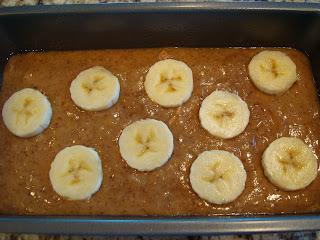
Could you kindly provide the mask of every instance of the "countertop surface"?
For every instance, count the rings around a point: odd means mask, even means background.
[[[159,237],[153,236],[154,237],[135,236],[119,237],[115,236],[111,237],[103,236],[78,236],[56,235],[14,234],[15,233],[8,234],[4,233],[0,233],[0,240],[224,240],[237,239],[270,240],[276,239],[278,240],[283,239],[304,240],[311,239],[320,240],[320,231],[316,232],[304,232],[282,233],[259,234],[243,235],[224,235],[202,236],[185,236],[173,237],[163,236]],[[106,4],[110,2],[121,2],[124,4],[127,2],[179,2],[175,0],[0,0],[0,7],[20,6],[27,5],[41,5],[64,4],[82,4],[101,3]],[[320,0],[286,0],[286,2],[304,2],[320,3]],[[202,2],[204,1],[192,0],[180,0],[180,2]],[[269,0],[272,2],[285,2],[281,0]]]
[[[11,6],[32,5],[41,5],[62,4],[83,4],[98,3],[119,2],[203,2],[203,0],[150,0],[0,0],[0,6]],[[272,2],[307,2],[320,3],[320,0],[269,0]],[[207,1],[218,1],[216,0],[204,0]],[[232,1],[230,0],[223,0],[226,1]],[[254,0],[247,0],[250,1],[256,1]]]
[[[239,240],[243,239],[248,240],[288,240],[286,239],[295,240],[320,240],[320,232],[298,232],[294,233],[282,233],[262,234],[240,235],[225,235],[203,236],[171,236],[173,237],[165,236],[158,237],[156,236],[147,237],[141,236],[133,236],[119,237],[115,236],[111,237],[105,236],[78,236],[56,235],[44,235],[10,234],[0,234],[0,240]]]

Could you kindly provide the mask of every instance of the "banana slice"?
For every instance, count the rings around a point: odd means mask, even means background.
[[[120,89],[120,85],[117,77],[116,77],[110,72],[104,68],[99,66],[96,66],[89,69],[83,71],[72,81],[70,89],[71,97],[75,104],[85,110],[94,111],[98,111],[110,108],[112,106],[116,103],[119,97]]]
[[[2,111],[2,115],[5,126],[9,129],[10,132],[19,137],[28,138],[36,135],[40,133],[45,130],[48,126],[51,120],[52,112],[51,105],[46,96],[36,90],[29,88],[25,88],[13,94],[5,103]]]
[[[202,101],[201,107],[199,112],[199,116],[201,123],[202,127],[215,136],[220,138],[229,139],[234,137],[242,133],[248,124],[249,120],[250,113],[247,105],[240,97],[235,94],[224,91],[215,91]]]
[[[273,184],[281,189],[288,191],[293,191],[307,187],[316,177],[318,166],[317,160],[312,151],[301,139],[293,137],[282,137],[272,142],[265,151],[262,156],[262,165],[266,176]]]
[[[80,200],[89,198],[92,195],[100,188],[103,176],[101,162],[100,158],[94,149],[79,145],[65,148],[58,153],[51,165],[51,168],[49,174],[50,180],[54,190],[60,195],[69,199],[70,200]]]
[[[190,98],[193,88],[193,79],[192,70],[183,62],[171,59],[167,59],[156,63],[150,68],[145,81],[144,85],[147,93],[150,98],[155,102],[165,107],[174,107],[179,106],[186,102]]]
[[[201,153],[191,166],[190,180],[193,190],[203,199],[215,204],[225,204],[233,201],[241,194],[244,189],[247,176],[246,172],[242,163],[234,154],[221,150],[213,150]]]
[[[137,121],[131,124],[124,129],[119,139],[119,143],[120,151],[122,157],[128,164],[131,167],[141,171],[151,171],[165,164],[171,156],[173,149],[173,137],[171,132],[165,123],[157,120],[151,119]]]
[[[249,75],[251,79],[254,84],[259,90],[268,94],[281,94],[287,91],[293,84],[297,80],[296,67],[295,63],[285,54],[279,51],[263,51],[253,57],[248,67]]]

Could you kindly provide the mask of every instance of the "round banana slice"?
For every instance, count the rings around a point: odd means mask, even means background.
[[[171,59],[167,59],[156,63],[150,68],[148,73],[144,84],[146,92],[151,99],[162,106],[167,107],[174,107],[179,106],[186,102],[190,98],[193,88],[193,79],[192,70],[183,62]]]
[[[215,136],[220,138],[229,139],[234,137],[238,135],[244,131],[249,122],[249,118],[250,114],[247,104],[237,95],[226,91],[215,91],[202,101],[201,107],[199,112],[199,116],[201,123],[202,127]]]
[[[110,108],[112,106],[116,103],[119,97],[120,89],[120,85],[117,77],[116,77],[109,71],[104,68],[99,66],[96,66],[89,69],[83,71],[72,81],[70,89],[72,99],[76,105],[85,110],[94,111],[98,111]]]
[[[5,126],[9,129],[10,132],[19,137],[28,138],[36,135],[40,133],[45,130],[48,126],[51,120],[52,112],[51,105],[46,96],[36,90],[29,88],[25,88],[13,94],[5,103],[2,111],[2,115]]]
[[[246,172],[242,163],[235,155],[229,152],[221,150],[214,150],[201,153],[191,166],[190,180],[193,190],[203,199],[215,204],[225,204],[233,201],[241,194],[244,189],[247,176]]]
[[[268,94],[281,94],[287,91],[293,84],[297,80],[296,67],[295,63],[285,54],[279,51],[270,51],[266,50],[268,51],[263,51],[253,57],[248,67],[249,75],[251,79],[254,84],[259,90]]]
[[[317,160],[312,151],[301,139],[293,137],[282,137],[272,142],[265,151],[262,156],[262,164],[264,171],[264,173],[271,183],[283,190],[292,191],[305,188],[316,178],[318,166]]]
[[[155,169],[164,165],[168,160],[170,158],[173,151],[173,137],[171,132],[165,123],[157,120],[151,119],[137,121],[131,124],[124,129],[119,139],[119,143],[120,151],[121,155],[130,167],[134,168],[141,171],[151,171]]]
[[[50,180],[54,190],[60,195],[69,199],[70,200],[80,200],[89,198],[92,195],[100,188],[103,176],[101,162],[100,158],[95,150],[81,145],[77,145],[65,148],[58,153],[51,165],[51,168],[49,174]]]

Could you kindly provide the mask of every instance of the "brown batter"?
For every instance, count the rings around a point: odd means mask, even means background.
[[[47,96],[52,105],[53,115],[49,127],[42,133],[29,139],[18,138],[8,131],[0,118],[0,214],[49,214],[120,215],[195,215],[249,213],[267,213],[320,212],[320,176],[305,189],[292,192],[285,192],[272,185],[264,175],[261,163],[261,155],[270,143],[281,136],[292,136],[301,138],[320,156],[319,138],[320,134],[319,106],[309,62],[303,53],[290,49],[279,49],[289,55],[297,65],[298,81],[285,93],[279,96],[263,94],[253,85],[248,76],[247,67],[252,57],[262,49],[198,49],[167,48],[163,49],[117,50],[65,52],[31,53],[12,56],[4,72],[0,103],[1,110],[4,103],[14,92],[27,87],[39,90]],[[201,152],[213,149],[227,150],[234,153],[242,161],[247,172],[246,188],[234,202],[223,205],[210,204],[203,200],[193,191],[189,182],[190,166]],[[58,152],[66,147],[79,144],[95,148],[102,160],[103,178],[100,190],[89,199],[81,201],[68,201],[56,194],[51,186],[49,178],[50,165]],[[174,151],[172,156],[164,166],[152,172],[140,172],[129,167],[121,157],[118,146],[118,139],[123,129],[132,122],[152,117],[166,123],[174,136]],[[198,115],[201,101],[216,89],[236,92],[247,103],[250,111],[250,121],[245,131],[234,139],[224,140],[212,136],[201,127]],[[194,78],[194,88],[191,98],[180,107],[164,108],[151,101],[146,94],[143,85],[147,71],[156,61],[171,58],[185,62],[192,69]],[[72,80],[82,71],[97,65],[102,66],[109,70],[119,78],[121,87],[119,101],[110,109],[98,112],[83,111],[75,106],[71,99],[69,89]]]

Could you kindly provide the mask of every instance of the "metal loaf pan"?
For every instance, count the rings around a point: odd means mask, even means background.
[[[0,8],[0,75],[2,73],[8,57],[12,54],[28,51],[72,50],[91,49],[128,48],[142,48],[170,46],[189,47],[290,47],[302,50],[309,55],[313,69],[316,84],[319,91],[320,80],[320,4],[293,3],[244,2],[212,3],[152,3],[83,5],[39,6]],[[209,234],[269,232],[311,230],[320,230],[320,213],[315,214],[218,216],[145,217],[129,216],[14,216],[0,215],[0,232],[31,233],[73,234],[148,235]]]

